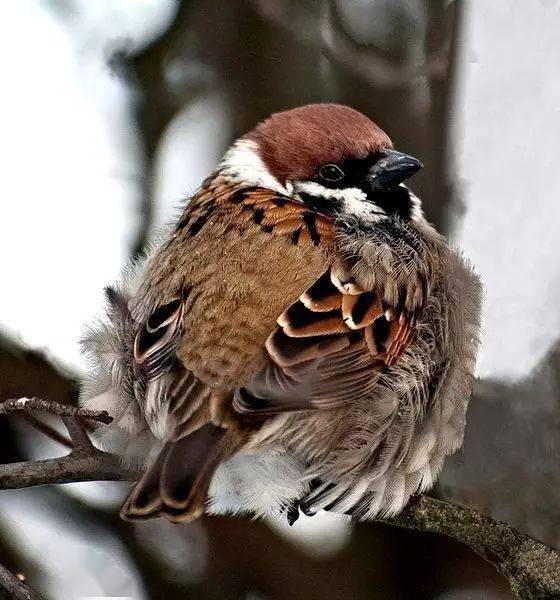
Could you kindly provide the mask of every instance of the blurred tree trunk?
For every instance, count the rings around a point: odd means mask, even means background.
[[[452,117],[455,74],[458,64],[458,48],[463,0],[418,0],[414,2],[392,1],[372,2],[365,11],[363,3],[352,0],[346,2],[329,1],[324,15],[323,36],[331,68],[330,75],[335,91],[332,99],[353,106],[370,117],[388,131],[396,147],[411,153],[424,163],[424,167],[410,185],[422,199],[427,217],[444,233],[449,227],[449,212],[458,213],[454,177],[448,167],[451,150],[448,124]],[[369,28],[364,25],[364,15],[373,24],[380,18],[383,11],[391,11],[392,18],[386,21],[382,34],[373,27]],[[358,32],[362,35],[359,43],[355,38]]]

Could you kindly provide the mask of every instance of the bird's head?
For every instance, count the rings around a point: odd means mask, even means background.
[[[423,218],[419,200],[401,183],[422,168],[421,162],[413,157],[393,149],[391,140],[376,124],[356,110],[338,104],[313,104],[274,114],[237,141],[226,154],[221,165],[221,172],[246,184],[266,187],[288,195],[309,206],[312,210],[337,217],[354,219],[366,223],[372,223],[396,215],[405,221]]]

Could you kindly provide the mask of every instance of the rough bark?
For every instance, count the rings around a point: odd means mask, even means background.
[[[489,562],[507,578],[515,596],[522,599],[553,598],[560,598],[560,556],[557,551],[522,533],[506,523],[493,520],[472,508],[440,501],[424,495],[413,499],[400,515],[386,522],[410,529],[447,535],[467,545]]]
[[[41,600],[41,597],[32,590],[14,574],[1,564],[0,565],[0,598],[3,598],[17,600]]]
[[[506,523],[495,521],[472,508],[440,501],[427,496],[420,496],[413,499],[401,514],[384,522],[403,528],[446,535],[470,547],[506,577],[515,596],[524,599],[560,597],[560,556],[557,551],[525,535]],[[60,458],[0,465],[0,490],[25,488],[40,485],[90,481],[115,480],[134,481],[139,473],[123,467],[118,457],[98,450],[91,443],[86,431],[79,422],[80,410],[75,408],[72,417],[63,417],[75,448],[68,455]],[[27,404],[11,400],[0,406],[0,414],[20,409]],[[42,403],[36,400],[35,404],[38,409],[43,409],[47,406],[55,413],[63,408],[63,412],[68,412],[68,408],[55,403]],[[14,583],[2,578],[3,568],[0,572],[0,583],[5,587]],[[91,414],[90,418],[100,419],[100,414]]]

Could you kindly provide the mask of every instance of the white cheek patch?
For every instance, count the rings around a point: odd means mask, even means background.
[[[376,222],[388,215],[383,209],[368,201],[366,194],[360,189],[355,187],[340,189],[330,189],[316,182],[309,181],[281,184],[270,172],[260,157],[257,142],[243,138],[236,141],[226,153],[219,166],[220,173],[224,177],[248,186],[256,186],[266,188],[288,196],[297,196],[298,192],[327,200],[332,199],[337,206],[337,211],[341,217],[348,216],[369,224]],[[424,220],[420,200],[403,184],[399,184],[409,191],[411,203],[411,219],[417,221]]]
[[[239,181],[246,185],[262,187],[273,190],[286,195],[290,195],[291,191],[291,186],[284,187],[280,183],[269,171],[258,154],[258,148],[257,143],[252,140],[244,139],[238,139],[226,153],[219,166],[219,170],[222,176],[229,178],[235,181]]]
[[[353,187],[351,188],[335,189],[328,188],[316,182],[298,182],[294,184],[294,191],[320,198],[331,199],[336,202],[341,217],[347,216],[351,216],[366,222],[374,222],[387,215],[384,210],[368,201],[367,196],[363,191],[358,188]]]

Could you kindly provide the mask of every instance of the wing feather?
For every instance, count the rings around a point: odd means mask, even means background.
[[[382,369],[394,365],[404,353],[414,336],[414,316],[405,310],[400,299],[407,294],[408,290],[364,290],[343,271],[338,263],[328,270],[278,318],[277,327],[265,343],[270,361],[262,372],[256,376],[234,401],[234,408],[244,414],[271,414],[297,410],[309,410],[333,408],[360,398],[372,390]],[[387,302],[388,297],[394,297],[393,305]]]
[[[199,290],[178,289],[157,306],[144,307],[145,297],[137,305],[133,315],[137,320],[137,332],[134,339],[132,358],[134,378],[134,392],[152,432],[163,441],[162,451],[138,483],[122,509],[127,518],[144,518],[160,514],[173,521],[190,520],[202,511],[211,479],[217,466],[235,452],[240,436],[225,429],[218,406],[219,400],[213,389],[195,377],[179,359],[177,351],[182,345],[190,343],[189,332],[184,330],[185,316],[199,297]],[[332,242],[333,229],[332,220],[312,212],[304,205],[270,190],[256,187],[243,188],[227,183],[216,186],[207,181],[175,226],[175,234],[190,238],[201,234],[218,210],[232,213],[243,223],[252,223],[271,236],[284,236],[292,245],[300,247],[313,245],[328,249]],[[271,356],[275,356],[275,348],[279,347],[278,360],[268,377],[269,387],[285,390],[286,397],[293,396],[293,379],[308,361],[312,362],[319,356],[342,350],[349,342],[336,334],[349,329],[337,318],[311,311],[302,304],[293,308],[303,313],[298,327],[297,316],[293,312],[286,316],[286,332],[279,328],[276,336],[271,336],[267,344]],[[246,405],[256,413],[267,414],[266,397],[259,398],[248,391],[237,390],[235,397],[241,413]],[[302,407],[295,401],[285,409],[296,410]],[[224,402],[229,410],[232,392]],[[277,409],[273,399],[273,413]]]

